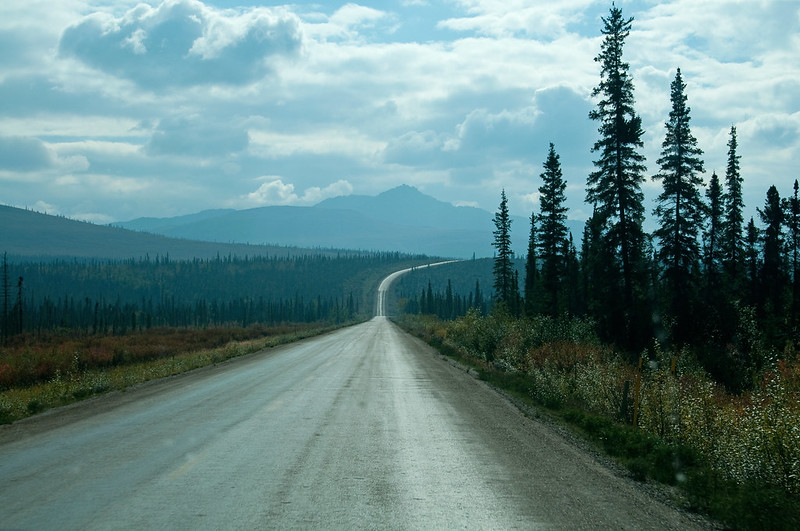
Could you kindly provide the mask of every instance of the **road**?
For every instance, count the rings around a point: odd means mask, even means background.
[[[420,341],[402,332],[382,315],[366,323],[201,370],[102,397],[0,428],[0,529],[282,529],[303,528],[378,529],[693,529],[694,521],[644,494],[636,484],[617,476],[546,425],[527,418],[495,391],[445,360]]]

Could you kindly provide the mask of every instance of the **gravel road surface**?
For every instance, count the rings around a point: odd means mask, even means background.
[[[367,323],[58,410],[0,428],[0,529],[283,529],[300,528],[377,529],[695,529],[695,520],[649,497],[634,482],[618,477],[546,425],[525,417],[503,397],[447,361],[381,316]]]

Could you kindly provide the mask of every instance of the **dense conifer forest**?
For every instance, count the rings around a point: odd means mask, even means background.
[[[493,243],[497,252],[491,263],[461,262],[460,267],[473,267],[469,283],[457,282],[454,265],[418,273],[401,291],[402,324],[450,355],[476,366],[481,376],[564,417],[627,467],[635,478],[652,479],[680,487],[688,507],[713,515],[735,529],[797,529],[800,524],[800,330],[798,326],[800,307],[800,185],[786,191],[765,183],[765,198],[754,219],[746,220],[737,126],[727,131],[727,164],[722,178],[714,172],[704,180],[703,152],[691,130],[686,80],[678,68],[670,87],[671,110],[665,120],[660,156],[649,171],[642,153],[644,133],[635,107],[632,78],[622,50],[633,22],[613,5],[601,31],[604,37],[598,57],[602,77],[592,93],[598,105],[589,117],[598,123],[598,139],[593,147],[595,170],[586,179],[586,201],[593,211],[577,244],[566,229],[565,184],[557,149],[552,143],[539,180],[539,210],[532,212],[530,227],[510,227],[504,191],[500,191]],[[650,178],[663,187],[652,214],[658,226],[651,235],[644,230],[645,209],[642,184]],[[529,247],[524,260],[515,259],[508,243],[510,230],[529,230]],[[476,305],[477,276],[488,300]]]
[[[551,142],[539,181],[540,210],[532,212],[530,227],[511,227],[503,190],[495,217],[493,277],[480,286],[488,302],[515,316],[545,315],[555,318],[592,318],[600,340],[628,351],[633,361],[656,341],[667,347],[690,346],[703,367],[734,392],[750,388],[766,365],[763,352],[795,352],[800,340],[798,325],[800,310],[800,202],[797,180],[790,191],[768,186],[763,206],[757,209],[758,217],[745,222],[738,138],[735,124],[728,133],[727,166],[722,180],[714,173],[704,182],[703,152],[691,130],[691,112],[687,84],[679,67],[670,86],[670,113],[665,119],[661,154],[650,173],[644,159],[641,120],[635,109],[634,86],[628,63],[623,60],[623,46],[633,23],[615,5],[604,20],[602,49],[595,60],[601,66],[601,78],[593,93],[598,105],[589,117],[598,123],[598,139],[591,151],[596,154],[595,169],[586,179],[586,202],[595,212],[586,223],[581,241],[575,242],[566,226],[565,179],[557,149]],[[465,314],[475,296],[475,286],[455,285],[446,280],[412,294],[405,291],[405,311],[428,313],[450,318]],[[644,231],[645,208],[642,184],[649,178],[663,185],[653,213],[658,228],[650,235]],[[522,267],[510,249],[509,232],[530,231],[528,251]]]
[[[373,313],[369,284],[372,278],[413,261],[412,257],[395,253],[352,253],[334,257],[314,254],[282,257],[218,257],[213,259],[171,260],[167,257],[139,260],[111,261],[83,261],[11,262],[5,257],[2,266],[2,318],[4,339],[19,333],[33,334],[62,329],[88,334],[118,334],[155,327],[205,327],[264,325],[321,322],[340,323]]]

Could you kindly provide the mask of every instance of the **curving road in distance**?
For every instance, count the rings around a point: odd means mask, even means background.
[[[41,530],[103,529],[693,529],[695,520],[645,495],[636,484],[619,477],[545,425],[525,417],[504,398],[392,324],[381,312],[371,321],[322,336],[49,412],[0,429],[0,528]],[[383,294],[391,281],[381,284]]]

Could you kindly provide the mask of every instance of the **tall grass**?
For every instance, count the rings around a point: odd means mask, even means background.
[[[208,329],[179,329],[165,328],[121,336],[76,336],[71,332],[51,335],[41,342],[19,339],[13,346],[3,349],[0,355],[0,423],[9,423],[54,407],[65,405],[95,395],[115,390],[122,390],[147,381],[177,374],[221,362],[225,360],[326,332],[343,325],[329,326],[317,324],[267,328],[261,327]]]
[[[537,403],[556,410],[620,459],[640,479],[647,477],[682,487],[691,505],[741,528],[775,527],[800,528],[800,359],[789,351],[763,371],[759,382],[752,391],[737,396],[729,393],[701,370],[691,350],[665,351],[657,345],[645,352],[641,370],[625,361],[626,357],[597,341],[590,323],[583,320],[515,319],[505,315],[482,317],[474,312],[449,323],[426,317],[406,316],[404,324],[451,352],[474,359],[505,375],[514,375],[514,388],[527,386],[526,395]],[[508,377],[496,377],[501,386]],[[764,354],[765,359],[777,356]]]

